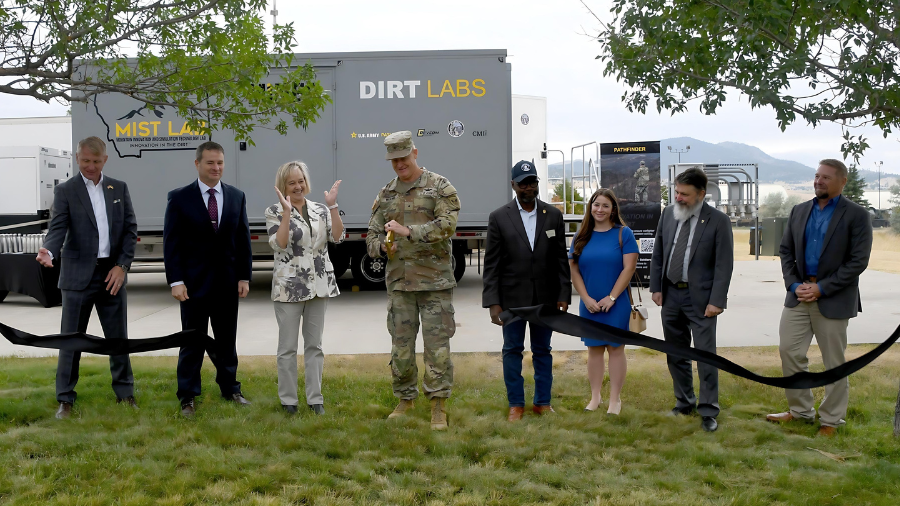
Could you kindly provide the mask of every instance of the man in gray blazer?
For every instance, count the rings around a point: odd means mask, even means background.
[[[105,142],[96,137],[89,137],[78,142],[76,157],[80,173],[56,187],[49,230],[36,260],[46,267],[52,267],[54,259],[60,258],[61,267],[58,285],[62,293],[62,312],[61,333],[86,332],[92,308],[96,308],[106,339],[127,339],[126,316],[126,274],[134,258],[137,236],[137,223],[126,183],[101,174],[107,159]],[[59,350],[56,388],[59,405],[56,418],[69,418],[76,397],[75,387],[79,376],[80,352]],[[138,408],[133,394],[133,375],[128,355],[109,356],[113,390],[119,402]]]
[[[716,353],[716,317],[724,311],[733,268],[733,237],[729,217],[704,203],[708,179],[701,168],[689,168],[675,178],[675,204],[664,209],[657,230],[651,262],[650,289],[653,301],[662,307],[662,323],[666,341],[689,346],[692,338],[696,349]],[[698,403],[694,393],[691,361],[668,357],[667,362],[673,381],[676,404],[671,413],[677,415],[690,415],[696,409],[702,417],[701,426],[705,431],[711,432],[717,430],[718,400],[718,370],[711,365],[699,363],[700,394]]]
[[[860,274],[867,268],[873,242],[871,221],[867,210],[841,195],[847,182],[848,170],[840,160],[827,159],[820,161],[814,180],[815,198],[794,207],[791,212],[780,247],[782,270],[787,292],[779,328],[780,348],[784,376],[808,370],[807,352],[814,334],[819,346],[825,367],[831,369],[844,363],[849,319],[862,310],[858,286]],[[848,405],[849,383],[847,377],[825,387],[825,395],[818,409],[820,421],[819,436],[834,436],[837,427],[844,424]],[[767,415],[767,420],[774,422],[803,421],[813,423],[816,413],[812,392],[808,389],[799,390],[787,389],[786,393],[789,408],[787,412]]]

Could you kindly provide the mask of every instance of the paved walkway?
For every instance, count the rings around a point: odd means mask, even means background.
[[[770,261],[736,261],[728,308],[718,319],[718,344],[722,347],[745,346],[769,346],[778,344],[778,326],[784,294],[779,262]],[[389,353],[391,346],[385,323],[386,297],[383,291],[352,292],[352,279],[340,279],[342,295],[330,301],[324,340],[325,354]],[[142,338],[164,335],[181,330],[178,302],[171,298],[163,273],[138,272],[130,275],[128,287],[128,317],[130,338]],[[850,323],[848,340],[852,343],[881,343],[900,323],[900,275],[867,270],[860,279],[864,312]],[[499,352],[503,344],[500,329],[490,323],[487,310],[481,308],[482,280],[474,267],[470,267],[455,292],[455,305],[458,329],[451,343],[454,352]],[[258,270],[254,275],[250,296],[240,304],[238,335],[238,352],[242,355],[274,355],[277,342],[277,326],[269,296],[272,273]],[[58,333],[61,307],[44,309],[34,300],[18,294],[10,294],[0,305],[0,322],[36,334]],[[44,356],[56,354],[54,350],[14,346],[0,338],[0,356]],[[647,335],[662,338],[659,310],[645,291],[644,300],[650,311]],[[583,346],[578,338],[555,334],[553,341],[554,350],[581,350]],[[103,335],[95,312],[88,329],[90,334]],[[578,298],[575,294],[570,312],[577,312]],[[158,354],[177,354],[177,350],[168,350]]]

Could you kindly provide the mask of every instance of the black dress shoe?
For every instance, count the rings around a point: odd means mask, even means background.
[[[690,416],[695,412],[696,409],[693,405],[688,407],[680,408],[676,407],[671,410],[671,415],[675,416],[679,415]]]
[[[298,407],[295,405],[282,405],[283,410],[287,413],[292,415],[298,413]]]
[[[710,416],[702,416],[701,427],[704,431],[708,432],[712,432],[716,431],[718,426],[717,422],[715,418]]]
[[[252,403],[245,398],[244,398],[241,392],[238,392],[228,397],[224,397],[228,400],[234,402],[239,405],[249,405]]]
[[[316,415],[324,415],[325,413],[324,405],[322,404],[314,404],[312,405],[308,405],[309,409],[313,411]]]
[[[66,419],[70,417],[73,405],[72,403],[66,402],[62,401],[64,402],[60,402],[58,409],[55,415],[55,418],[60,419]]]
[[[124,403],[131,407],[135,409],[139,409],[135,399],[134,396],[129,396],[125,398],[117,398],[116,403],[119,404]]]
[[[188,398],[181,401],[181,414],[186,417],[192,417],[195,413],[195,405],[194,398]]]

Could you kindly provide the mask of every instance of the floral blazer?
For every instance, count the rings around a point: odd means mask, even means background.
[[[309,226],[301,214],[295,207],[291,212],[290,229],[288,237],[287,248],[281,248],[276,241],[276,236],[284,213],[280,203],[271,206],[265,210],[269,244],[274,251],[275,260],[272,287],[272,300],[278,302],[300,302],[319,297],[333,297],[339,295],[334,269],[328,254],[327,242],[338,243],[343,242],[343,235],[337,242],[332,239],[332,225],[329,211],[324,204],[313,202],[307,199],[305,204],[308,208],[310,221]]]

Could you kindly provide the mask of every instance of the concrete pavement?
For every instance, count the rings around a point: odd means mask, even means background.
[[[722,347],[745,346],[769,346],[778,344],[778,324],[782,308],[784,289],[778,261],[743,261],[736,263],[729,295],[729,307],[718,321],[718,344]],[[386,328],[386,294],[382,291],[352,292],[352,279],[347,276],[339,282],[343,294],[329,302],[324,340],[325,354],[390,353],[391,344]],[[158,272],[135,272],[129,275],[128,294],[129,338],[144,338],[169,334],[180,330],[179,304],[171,297],[163,274]],[[874,343],[883,341],[900,322],[900,275],[867,270],[860,279],[864,312],[850,322],[849,343]],[[451,345],[454,352],[500,352],[502,344],[500,328],[490,323],[487,310],[481,308],[482,280],[472,265],[453,294],[458,328]],[[277,340],[277,327],[270,299],[271,271],[255,271],[249,297],[240,303],[237,352],[242,355],[275,355]],[[45,309],[34,300],[22,295],[10,293],[0,305],[0,322],[34,334],[59,333],[61,307]],[[0,338],[0,356],[46,356],[55,354],[54,350],[15,346]],[[644,290],[643,297],[650,314],[646,335],[662,338],[659,310]],[[585,348],[577,337],[553,335],[554,350],[580,350]],[[94,312],[88,332],[102,337],[102,329]],[[577,313],[578,296],[574,295],[570,312]],[[166,350],[156,354],[176,355],[178,350]],[[417,347],[421,350],[421,338]]]

